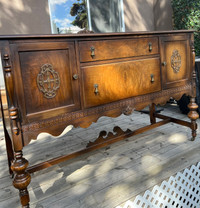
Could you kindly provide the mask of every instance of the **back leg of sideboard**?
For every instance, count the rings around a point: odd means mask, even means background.
[[[5,124],[5,120],[4,116],[3,107],[1,100],[0,101],[1,109],[2,119],[4,134],[5,139],[6,147],[8,162],[9,172],[12,177],[13,177],[13,171],[11,169],[11,164],[14,159],[14,153],[12,145],[12,142],[10,137],[7,131]]]
[[[156,123],[155,110],[156,106],[153,102],[149,107],[149,111],[150,119],[151,124],[155,124]]]
[[[31,207],[29,205],[30,198],[29,200],[29,194],[27,188],[31,180],[31,176],[30,175],[26,170],[28,165],[28,161],[23,157],[23,155],[22,151],[16,151],[14,154],[15,157],[14,161],[11,166],[12,170],[15,174],[13,182],[13,186],[17,189],[19,190],[19,194],[21,202],[22,208],[27,208]]]
[[[9,172],[11,176],[12,178],[13,176],[13,172],[11,168],[12,161],[14,160],[14,151],[13,151],[11,139],[5,127],[4,126],[4,131],[5,139],[6,147],[8,162]]]
[[[190,110],[188,114],[188,116],[191,120],[191,124],[192,136],[191,140],[193,140],[191,141],[195,140],[196,136],[197,125],[196,121],[199,117],[199,115],[196,110],[197,110],[198,106],[195,102],[195,97],[190,97],[190,103],[188,105],[189,110]]]

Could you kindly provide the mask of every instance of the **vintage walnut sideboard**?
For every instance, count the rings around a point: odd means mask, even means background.
[[[172,122],[189,127],[192,131],[192,139],[195,139],[197,126],[196,121],[198,117],[197,108],[195,101],[195,81],[196,75],[194,66],[195,60],[194,40],[192,31],[164,31],[160,32],[151,32],[96,34],[54,35],[36,35],[0,36],[0,49],[8,103],[8,112],[3,111],[4,125],[10,173],[14,172],[13,186],[19,190],[22,207],[29,207],[29,196],[27,188],[31,180],[30,173],[50,166],[57,163],[80,155],[84,153],[107,145],[125,138],[168,123]],[[105,139],[105,132],[101,132],[97,139],[89,142],[85,149],[41,163],[28,168],[28,161],[24,158],[22,153],[23,147],[29,144],[32,139],[36,139],[41,132],[46,132],[55,136],[60,135],[68,125],[79,126],[85,128],[102,116],[116,117],[122,114],[129,115],[134,110],[140,110],[149,105],[150,107],[150,125],[133,131],[128,130],[124,132],[118,127],[114,128],[115,134],[109,133]],[[155,113],[155,104],[165,104],[172,97],[178,100],[184,94],[190,95],[189,115],[191,123]],[[157,123],[156,118],[162,119]]]

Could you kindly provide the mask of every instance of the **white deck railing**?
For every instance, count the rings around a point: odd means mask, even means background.
[[[178,172],[175,177],[171,176],[168,181],[163,181],[161,185],[159,186],[155,185],[152,191],[147,190],[143,196],[138,195],[135,199],[134,202],[128,201],[127,201],[123,207],[124,208],[180,208],[199,208],[200,206],[200,162],[195,166],[191,166],[190,169],[185,169],[182,173]],[[117,208],[123,208],[119,206],[118,206]]]

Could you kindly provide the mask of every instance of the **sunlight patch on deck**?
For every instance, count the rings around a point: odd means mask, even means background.
[[[105,160],[107,161],[103,162],[103,164],[99,166],[95,173],[95,176],[105,172],[107,172],[114,168],[115,167],[115,163],[114,163],[110,160]]]
[[[76,182],[88,177],[94,172],[94,169],[95,167],[91,165],[85,165],[85,166],[75,171],[67,177],[67,182]]]
[[[150,175],[155,175],[159,173],[162,169],[162,166],[158,163],[160,163],[159,159],[154,156],[150,155],[146,155],[142,157],[141,160],[142,165],[144,172],[145,172]],[[153,164],[155,165],[152,165]]]
[[[72,130],[73,126],[74,125],[68,125],[63,131],[60,135],[56,136],[54,136],[48,133],[44,132],[40,133],[37,137],[37,139],[40,139],[48,137],[56,138],[60,138],[67,134],[68,132]]]
[[[169,138],[168,141],[173,144],[177,144],[186,142],[188,139],[186,135],[182,133],[174,133],[176,134],[172,134]]]

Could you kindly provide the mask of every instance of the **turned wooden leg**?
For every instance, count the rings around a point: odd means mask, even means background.
[[[199,115],[196,110],[197,110],[198,106],[195,102],[195,98],[193,97],[190,98],[190,103],[188,105],[189,110],[190,110],[188,114],[188,116],[191,120],[191,125],[192,135],[192,139],[190,140],[194,141],[196,136],[196,130],[197,128],[196,119],[200,118],[199,117]]]
[[[150,120],[151,124],[155,124],[156,123],[155,110],[155,104],[153,103],[149,106],[149,110]]]
[[[29,208],[29,194],[27,188],[31,180],[31,176],[30,175],[26,170],[26,169],[28,165],[28,161],[24,158],[23,157],[22,151],[18,151],[20,152],[15,152],[15,159],[12,165],[11,166],[12,170],[15,174],[13,182],[13,186],[18,189],[19,189],[19,195],[21,200],[22,208]]]

